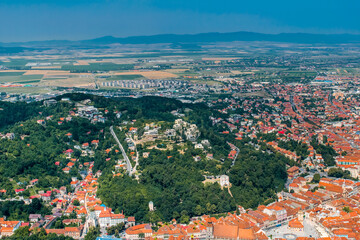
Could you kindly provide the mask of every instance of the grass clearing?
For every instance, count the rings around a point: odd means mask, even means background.
[[[163,71],[134,71],[132,72],[127,72],[115,73],[113,74],[117,76],[122,75],[141,75],[145,77],[145,78],[152,79],[156,79],[173,78],[177,78],[178,76],[172,73],[167,72]]]
[[[15,76],[20,76],[24,74],[26,72],[9,72],[5,71],[7,72],[0,72],[0,77]]]
[[[0,83],[27,83],[28,81],[35,82],[33,81],[38,81],[38,82],[42,79],[43,75],[19,75],[17,76],[0,76]]]
[[[102,72],[102,71],[106,72],[111,71],[130,70],[134,69],[134,65],[132,64],[118,64],[110,63],[106,62],[108,63],[91,63],[88,65],[63,65],[61,69],[67,71],[69,71],[73,73]]]
[[[133,74],[128,75],[114,75],[107,79],[108,80],[112,81],[121,80],[134,80],[144,78],[144,76],[139,74]]]
[[[51,90],[46,88],[40,87],[3,87],[5,88],[0,88],[1,93],[2,92],[11,93],[16,93],[33,94],[42,94],[50,92]]]
[[[27,81],[22,81],[16,82],[14,83],[22,84],[37,83],[41,81],[42,80],[31,80]]]

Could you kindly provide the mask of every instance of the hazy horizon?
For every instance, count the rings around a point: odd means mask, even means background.
[[[42,0],[1,0],[0,5],[0,19],[2,23],[0,34],[0,42],[19,42],[49,40],[79,40],[97,38],[105,36],[123,37],[145,35],[170,34],[191,34],[211,32],[233,32],[244,31],[266,33],[339,33],[360,34],[360,18],[357,13],[360,8],[360,2],[349,0],[346,5],[337,0],[320,0],[315,2],[308,0],[296,2],[290,2],[282,0],[270,2],[264,0],[253,2],[229,0],[220,2],[213,0],[195,0],[188,2],[177,0],[168,1],[160,0],[79,0],[75,1],[65,0],[61,1],[57,0],[50,1]]]

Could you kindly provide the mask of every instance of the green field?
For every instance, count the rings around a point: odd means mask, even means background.
[[[26,59],[13,59],[9,62],[0,62],[0,65],[4,65],[6,67],[10,69],[19,70],[31,69],[31,67],[26,67],[25,65],[30,61]]]
[[[0,83],[28,83],[30,80],[30,82],[39,81],[42,79],[43,75],[19,75],[17,76],[0,76]]]
[[[0,88],[1,92],[11,93],[15,93],[32,94],[41,94],[50,92],[50,89],[45,88],[41,87],[7,87],[5,88]]]
[[[317,74],[316,72],[312,72],[300,71],[284,71],[283,73],[287,75],[288,76],[297,77],[301,77],[316,76]]]
[[[134,80],[143,78],[144,79],[145,77],[141,75],[137,74],[133,74],[135,75],[114,75],[107,79],[108,80],[112,80],[110,81],[116,80],[114,81],[119,80]]]
[[[105,63],[91,63],[88,65],[63,65],[61,69],[62,70],[69,71],[75,73],[95,72],[104,72],[113,71],[126,70],[130,70],[134,69],[134,65],[132,64],[123,64]]]
[[[14,82],[18,84],[23,84],[36,83],[42,81],[40,80],[30,80],[28,81],[24,81]]]
[[[20,76],[24,74],[26,72],[0,72],[0,77],[15,76]]]

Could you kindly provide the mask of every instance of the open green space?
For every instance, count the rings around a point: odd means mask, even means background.
[[[20,93],[27,94],[42,94],[50,92],[50,89],[49,89],[42,87],[7,87],[5,88],[0,88],[1,92],[12,93],[17,93],[22,94]]]
[[[0,77],[13,76],[19,76],[24,74],[26,72],[0,72]]]
[[[88,65],[63,65],[61,69],[75,73],[92,72],[103,72],[125,70],[130,70],[134,69],[134,65],[132,64],[124,64],[104,63],[91,63]]]
[[[116,80],[114,81],[119,80],[134,80],[144,78],[144,76],[137,74],[133,74],[135,75],[128,74],[130,75],[114,75],[107,79],[108,80],[112,80],[110,81]]]
[[[37,74],[39,75],[23,75],[5,76],[0,76],[0,83],[25,83],[37,81],[38,82],[42,79],[43,75]]]
[[[19,70],[31,69],[31,67],[26,67],[25,65],[30,61],[26,59],[11,59],[11,61],[9,62],[0,62],[0,65],[2,65],[10,69]]]

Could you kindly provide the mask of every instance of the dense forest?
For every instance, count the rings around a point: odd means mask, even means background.
[[[34,199],[33,199],[31,203],[27,205],[22,201],[10,201],[0,202],[0,216],[4,217],[8,220],[15,220],[20,221],[18,220],[25,221],[25,222],[29,221],[28,216],[30,214],[38,214],[47,215],[51,214],[51,213],[50,209],[43,204],[42,200],[36,198]]]
[[[302,160],[303,160],[308,157],[309,153],[307,144],[300,141],[296,141],[291,139],[290,140],[284,141],[280,141],[278,142],[278,146],[281,148],[283,148],[292,152],[294,152],[299,156],[300,156]]]
[[[17,103],[12,103],[0,101],[0,130],[8,126],[20,121],[24,121],[39,114],[41,108],[40,107],[40,103],[33,103],[29,104],[21,102]]]

